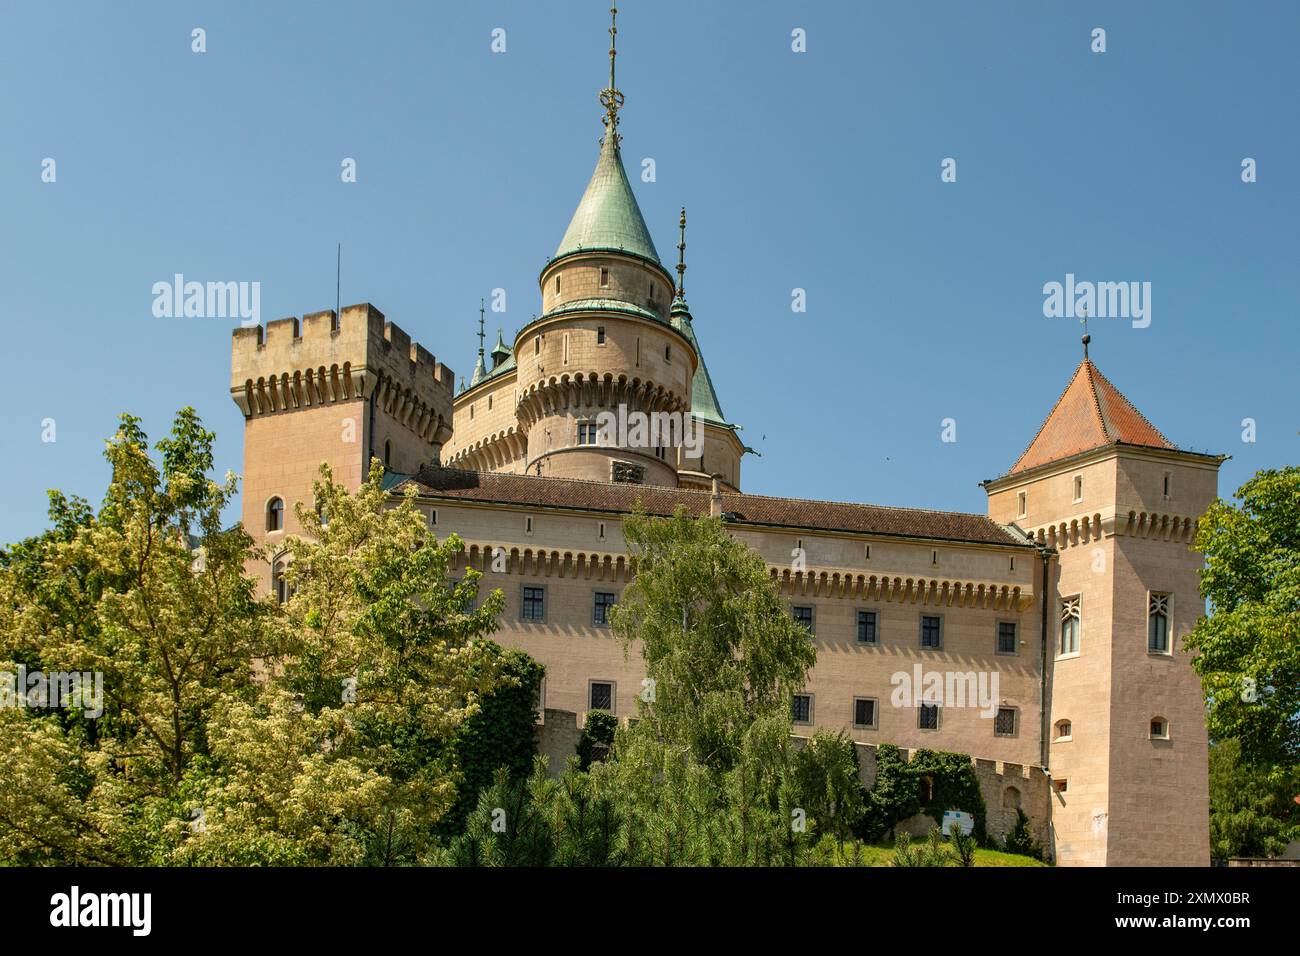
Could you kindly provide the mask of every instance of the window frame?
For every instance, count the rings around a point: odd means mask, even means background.
[[[587,705],[585,713],[599,710],[617,716],[617,682],[609,679],[588,679],[586,701]],[[593,707],[592,691],[596,685],[605,685],[609,687],[609,696],[610,704],[609,708]]]
[[[880,614],[877,608],[857,608],[855,618],[855,643],[860,646],[880,646]],[[864,640],[861,635],[864,623],[863,619],[864,615],[870,615],[872,636],[870,640]]]
[[[1066,659],[1080,656],[1082,644],[1082,596],[1080,592],[1075,594],[1062,596],[1059,601],[1058,618],[1057,650],[1056,659]],[[1073,645],[1070,650],[1064,650],[1065,622],[1072,617],[1074,621],[1074,635]],[[1073,615],[1068,613],[1072,607]]]
[[[922,612],[918,616],[918,648],[924,650],[931,650],[942,651],[944,647],[944,615]],[[938,644],[925,644],[925,622],[928,617],[938,620]]]
[[[994,736],[1001,738],[1015,738],[1019,736],[1020,726],[1020,711],[1018,707],[1007,705],[1001,705],[996,708],[994,719]],[[1011,714],[1012,728],[1010,732],[1003,732],[998,729],[998,719],[1003,712],[1008,712]]]
[[[813,726],[815,719],[815,696],[812,692],[803,691],[792,694],[791,705],[792,726]],[[807,706],[807,718],[803,720],[796,719],[794,708],[794,700],[797,698],[806,698],[808,703]]]
[[[940,730],[942,725],[941,720],[942,706],[938,703],[932,703],[920,702],[916,708],[917,714],[917,730],[928,732],[936,732]],[[928,709],[933,710],[934,714],[934,725],[930,727],[923,726],[922,721],[923,714]]]
[[[1154,657],[1173,657],[1172,613],[1173,592],[1147,591],[1147,654]],[[1153,648],[1151,631],[1153,623],[1159,615],[1164,621],[1164,649]],[[1157,610],[1154,606],[1157,600],[1161,601],[1163,606]]]
[[[808,620],[806,626],[807,633],[811,636],[815,636],[816,630],[816,604],[802,605],[795,605],[791,604],[791,616],[798,623],[803,624],[804,622],[798,614],[799,610],[808,610]]]
[[[995,623],[995,654],[1003,656],[1018,656],[1020,643],[1019,632],[1019,621],[1010,619],[997,619]],[[1007,625],[1013,629],[1012,638],[1013,650],[1002,650],[1002,628]]]
[[[529,584],[520,584],[520,604],[519,619],[522,623],[537,624],[547,624],[546,591],[545,585]],[[530,617],[527,612],[530,602],[540,602],[540,617]],[[540,591],[540,597],[531,599],[527,593],[531,590]]]
[[[851,721],[852,729],[869,730],[878,730],[880,713],[879,698],[855,696],[852,698]],[[872,722],[865,724],[858,722],[858,703],[872,703]]]
[[[618,603],[618,595],[616,591],[610,591],[595,589],[592,593],[592,626],[606,628],[610,627],[609,612]],[[606,605],[600,604],[600,598],[606,595],[613,599]],[[603,621],[599,619],[602,615],[597,613],[603,609]]]

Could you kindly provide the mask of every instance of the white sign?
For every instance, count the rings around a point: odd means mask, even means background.
[[[945,835],[951,835],[952,828],[957,827],[963,835],[970,835],[973,831],[975,821],[972,814],[961,811],[950,810],[944,812],[940,831]]]

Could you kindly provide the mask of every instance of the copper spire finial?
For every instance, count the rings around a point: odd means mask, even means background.
[[[603,121],[607,129],[607,134],[613,137],[611,145],[617,147],[621,138],[617,132],[618,118],[618,110],[623,106],[624,100],[623,94],[617,89],[615,80],[616,40],[617,29],[616,25],[617,7],[611,5],[611,25],[609,29],[611,44],[609,52],[610,66],[609,87],[601,92],[599,98],[606,111],[606,115]]]
[[[679,254],[679,262],[676,267],[678,278],[677,296],[684,301],[684,273],[687,268],[684,261],[686,216],[686,209],[682,207],[679,223],[680,239],[678,246]]]
[[[481,297],[480,304],[480,318],[478,335],[480,342],[478,353],[481,360],[484,355],[484,341],[485,337],[484,324],[484,301]]]
[[[1087,323],[1088,318],[1085,305],[1081,310],[1080,321],[1084,328],[1084,333],[1081,340],[1083,345],[1085,362],[1089,359],[1088,347],[1092,338],[1088,332]]]

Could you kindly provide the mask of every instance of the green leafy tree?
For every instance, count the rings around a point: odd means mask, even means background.
[[[865,791],[860,782],[858,761],[854,741],[843,731],[821,730],[814,734],[805,747],[796,754],[795,762],[801,801],[817,824],[820,831],[832,833],[842,845],[860,824],[866,811]]]
[[[651,518],[639,511],[626,520],[623,533],[635,561],[636,576],[613,611],[614,630],[626,643],[639,642],[646,665],[651,699],[639,701],[642,716],[657,736],[685,745],[694,759],[716,771],[724,771],[736,763],[745,731],[760,716],[789,713],[792,695],[803,687],[816,653],[808,634],[788,613],[760,555],[729,535],[719,517],[692,517],[681,507],[671,519]]]
[[[170,436],[156,443],[154,458],[138,419],[126,415],[104,451],[112,472],[103,504],[96,513],[84,502],[51,492],[51,531],[8,549],[0,559],[0,670],[11,671],[19,664],[49,672],[85,672],[102,674],[102,714],[93,717],[84,709],[10,711],[0,718],[0,760],[6,784],[0,791],[0,859],[15,862],[131,864],[156,861],[160,846],[185,816],[182,788],[192,765],[209,752],[208,721],[219,707],[255,695],[249,661],[266,651],[264,615],[243,572],[252,544],[240,528],[222,529],[221,517],[237,487],[232,475],[219,483],[210,478],[213,436],[188,407],[177,414]]]
[[[229,709],[215,767],[220,782],[205,792],[205,828],[186,849],[205,860],[210,848],[239,860],[255,854],[270,833],[289,833],[303,849],[302,863],[388,865],[415,863],[434,847],[438,823],[455,806],[461,777],[457,764],[456,735],[500,684],[500,651],[487,640],[504,601],[498,590],[476,605],[479,572],[470,569],[458,583],[448,579],[462,543],[453,535],[436,542],[410,497],[394,506],[382,487],[383,467],[375,460],[366,482],[353,494],[334,482],[326,466],[315,486],[316,508],[298,506],[298,518],[311,537],[290,540],[286,581],[292,595],[276,621],[278,655],[267,663],[269,681],[264,700],[254,707]]]
[[[1201,590],[1210,603],[1212,614],[1198,622],[1184,644],[1197,655],[1194,662],[1208,698],[1207,723],[1212,740],[1239,740],[1241,761],[1268,769],[1274,780],[1287,779],[1300,763],[1300,467],[1258,472],[1236,492],[1237,505],[1220,500],[1211,506],[1198,526],[1196,548],[1205,554],[1206,565],[1201,574]]]
[[[1274,857],[1282,853],[1291,841],[1300,840],[1300,805],[1296,804],[1295,795],[1300,793],[1300,773],[1278,780],[1264,768],[1242,763],[1240,743],[1233,739],[1214,743],[1210,749],[1210,829],[1211,853],[1217,860],[1232,857]]]

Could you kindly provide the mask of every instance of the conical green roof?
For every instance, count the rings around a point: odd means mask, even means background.
[[[672,304],[671,313],[672,323],[691,344],[697,356],[698,364],[692,383],[691,415],[707,423],[729,428],[734,428],[726,419],[722,410],[702,353],[693,329],[692,318],[684,299],[677,297]]]
[[[490,354],[493,359],[493,369],[495,370],[504,361],[512,355],[511,349],[504,344],[503,339],[502,332],[499,328],[498,335],[498,339]]]
[[[603,140],[597,164],[590,181],[553,258],[584,250],[620,250],[657,262],[658,256],[624,169],[616,135],[608,132]]]

